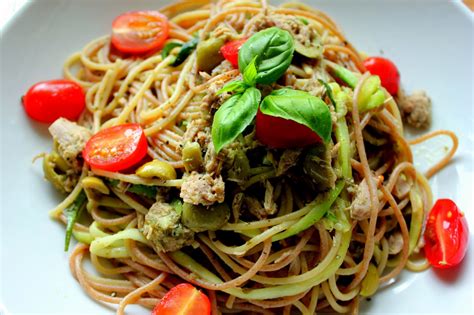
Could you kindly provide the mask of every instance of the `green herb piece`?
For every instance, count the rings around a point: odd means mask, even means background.
[[[248,64],[243,73],[243,78],[246,85],[251,86],[255,86],[256,82],[257,74],[256,62],[257,56],[255,56],[249,64]]]
[[[163,60],[164,59],[165,59],[175,47],[180,47],[184,45],[182,43],[174,42],[170,42],[166,44],[162,50],[161,55]]]
[[[246,89],[248,87],[246,83],[240,80],[235,80],[237,81],[232,81],[224,85],[216,94],[219,95],[226,92],[230,92],[243,93]]]
[[[127,191],[132,193],[146,197],[150,199],[152,199],[156,198],[157,191],[157,187],[155,186],[150,186],[138,184],[133,184],[128,187]]]
[[[230,98],[219,108],[215,114],[212,126],[212,139],[216,152],[218,152],[226,145],[236,139],[253,120],[257,112],[259,103],[261,99],[261,94],[259,90],[253,87],[249,87],[244,93],[235,95]]]
[[[264,114],[294,121],[308,127],[312,130],[326,143],[330,140],[332,125],[331,115],[328,106],[319,98],[302,91],[285,88],[273,91],[270,95],[265,97],[261,104],[260,109]]]
[[[248,39],[241,48],[239,52],[239,69],[242,74],[255,57],[257,57],[256,62],[257,75],[256,79],[256,83],[267,84],[271,84],[280,78],[288,68],[291,63],[294,51],[294,40],[290,33],[277,27],[271,27],[255,34]]]
[[[86,198],[84,191],[81,191],[71,205],[64,210],[64,214],[67,222],[66,229],[65,246],[63,250],[68,251],[74,225],[81,213],[83,209],[85,204]]]
[[[331,102],[334,106],[336,106],[336,102],[333,95],[332,90],[329,84],[326,82],[320,79],[318,79],[319,82],[324,85],[325,89],[326,89],[326,93]]]
[[[181,215],[183,208],[183,201],[181,199],[175,198],[177,199],[173,199],[170,204],[174,209],[178,215]]]
[[[299,20],[305,25],[309,25],[309,21],[307,19],[300,17]]]
[[[192,52],[197,46],[199,39],[196,37],[191,40],[187,42],[183,45],[181,49],[178,53],[175,59],[171,64],[171,66],[176,67],[183,63],[186,59]]]
[[[117,187],[119,185],[120,181],[121,180],[113,179],[106,179],[106,182],[113,187]]]

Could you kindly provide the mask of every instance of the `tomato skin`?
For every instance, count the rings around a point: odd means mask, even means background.
[[[136,54],[140,54],[160,48],[168,37],[169,35],[169,23],[167,17],[157,11],[153,11],[133,11],[125,13],[115,18],[112,24],[112,31],[111,42],[113,46],[123,53]]]
[[[291,120],[289,120],[264,114],[259,109],[256,119],[256,136],[258,140],[267,146],[273,148],[293,148],[302,147],[321,142],[321,138],[313,131],[308,127]]]
[[[69,120],[77,120],[84,109],[85,105],[85,94],[81,86],[74,81],[66,80],[51,80],[49,81],[42,81],[35,84],[27,91],[22,100],[24,108],[29,117],[40,122],[51,123],[57,119],[63,117]]]
[[[89,139],[83,151],[83,156],[86,162],[93,168],[109,171],[120,171],[132,167],[142,160],[146,156],[148,146],[146,138],[143,130],[139,124],[124,124],[101,130]]]
[[[469,231],[466,219],[464,215],[453,201],[449,199],[438,199],[428,215],[428,219],[424,235],[425,245],[425,255],[431,265],[437,268],[447,268],[455,266],[461,262],[464,257],[467,250]]]
[[[398,92],[400,84],[400,74],[396,66],[393,62],[388,59],[381,57],[370,57],[365,59],[363,63],[366,68],[371,74],[380,76],[381,81],[381,85],[392,95],[396,95]]]
[[[172,288],[160,301],[155,307],[152,312],[152,315],[174,315],[178,314],[183,315],[211,315],[211,309],[210,302],[207,296],[190,284],[186,283],[182,283]]]
[[[243,38],[243,39],[231,41],[227,43],[223,46],[220,49],[221,54],[235,67],[233,68],[238,68],[238,53],[241,47],[247,40],[247,38]]]

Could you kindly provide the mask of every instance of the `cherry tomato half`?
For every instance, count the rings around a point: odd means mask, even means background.
[[[77,120],[85,106],[85,94],[81,86],[74,81],[66,80],[51,80],[37,83],[31,87],[22,99],[25,111],[32,119],[46,123],[51,123],[61,117],[71,120]]]
[[[308,127],[291,120],[289,120],[264,114],[259,109],[256,119],[256,135],[257,139],[268,147],[277,148],[289,148],[302,147],[320,142],[321,142],[321,138],[313,131]]]
[[[236,68],[238,68],[238,53],[241,47],[247,40],[247,38],[246,38],[238,40],[230,41],[220,48],[220,51],[224,57],[226,59]]]
[[[112,32],[111,43],[119,50],[125,53],[138,54],[157,49],[163,45],[169,34],[169,25],[167,17],[156,11],[135,11],[122,14],[115,19],[112,24]]]
[[[186,283],[182,283],[174,287],[161,299],[160,303],[156,305],[152,312],[152,315],[174,315],[178,314],[183,315],[207,315],[211,314],[210,302],[207,296],[190,284]]]
[[[142,160],[147,153],[147,141],[143,130],[139,124],[124,124],[101,130],[89,139],[83,151],[83,156],[86,162],[93,168],[109,171],[118,171],[126,169],[136,164]]]
[[[464,257],[467,250],[468,238],[469,232],[466,219],[464,215],[453,201],[449,199],[439,199],[432,208],[429,214],[424,235],[425,243],[425,251],[426,257],[432,266],[439,268],[448,268],[456,265],[460,263]]]
[[[378,75],[381,80],[381,84],[390,94],[395,95],[398,93],[400,82],[400,74],[396,66],[393,62],[388,59],[381,57],[370,57],[364,60],[364,65],[369,72],[374,75]]]

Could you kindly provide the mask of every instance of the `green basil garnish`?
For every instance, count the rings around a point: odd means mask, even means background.
[[[146,197],[150,199],[155,199],[157,194],[158,190],[156,186],[149,186],[138,184],[133,184],[128,187],[127,191],[131,192],[132,193]]]
[[[64,209],[64,214],[67,220],[66,229],[65,246],[63,250],[68,251],[74,225],[81,213],[84,207],[86,201],[86,197],[85,193],[81,189],[81,191],[71,205]]]
[[[259,103],[261,99],[261,94],[259,90],[253,87],[248,87],[243,94],[237,94],[228,99],[217,111],[215,114],[212,126],[212,139],[216,152],[218,152],[226,145],[236,139],[253,120],[257,112]]]
[[[255,34],[249,38],[241,48],[239,52],[239,69],[242,74],[256,56],[256,68],[257,70],[256,83],[267,84],[271,84],[280,78],[288,68],[291,63],[294,51],[294,38],[286,31],[276,27],[271,27]]]
[[[336,103],[333,95],[332,90],[328,83],[320,79],[317,80],[325,87],[326,91],[326,93],[332,104],[332,105],[336,106]]]
[[[239,80],[235,81],[232,81],[228,83],[216,93],[217,95],[221,94],[225,92],[230,92],[243,93],[246,89],[250,87],[254,87],[256,83],[257,70],[255,64],[256,58],[255,56],[251,63],[245,68],[243,75],[243,81]]]
[[[226,92],[230,92],[243,93],[248,87],[246,83],[240,80],[236,80],[238,81],[232,81],[226,84],[219,90],[218,90],[216,94],[218,95]]]
[[[183,45],[181,49],[178,53],[175,59],[170,65],[174,67],[178,66],[183,63],[186,59],[192,52],[197,46],[199,39],[196,37],[191,40],[187,42]]]
[[[260,109],[264,114],[294,121],[310,128],[325,142],[329,141],[331,135],[332,125],[331,115],[328,107],[324,101],[303,91],[295,90],[285,88],[273,91],[270,95],[265,97],[261,104]]]
[[[168,42],[170,43],[166,44],[162,50],[161,55],[163,59],[165,59],[175,47],[180,47],[184,45],[182,43],[174,42]]]

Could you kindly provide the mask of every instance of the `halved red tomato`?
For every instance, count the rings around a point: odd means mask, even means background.
[[[469,230],[467,225],[467,221],[464,215],[453,201],[449,199],[438,199],[429,214],[424,235],[425,243],[425,251],[426,257],[432,266],[439,268],[448,268],[456,265],[460,263],[466,254],[469,234]]]
[[[86,162],[93,168],[109,171],[118,171],[126,169],[133,166],[142,160],[147,155],[147,141],[143,130],[139,124],[125,124],[103,129],[89,139],[83,151],[83,156]]]
[[[238,68],[238,54],[241,47],[247,40],[247,38],[243,38],[243,39],[231,41],[227,43],[223,46],[220,49],[220,51],[224,57],[226,59],[236,68]]]
[[[210,315],[211,311],[210,302],[207,296],[190,284],[186,283],[182,283],[172,288],[161,300],[152,311],[152,315]]]
[[[160,48],[168,37],[169,33],[169,23],[167,17],[157,11],[135,11],[122,14],[115,19],[112,24],[112,33],[111,42],[117,49],[124,53],[139,54]]]
[[[317,143],[322,141],[318,135],[308,127],[291,120],[289,120],[264,114],[258,109],[256,120],[256,136],[258,140],[267,146],[273,148],[293,148],[302,147]]]

